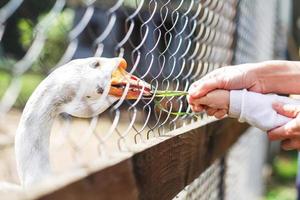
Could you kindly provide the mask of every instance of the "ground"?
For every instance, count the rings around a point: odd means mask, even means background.
[[[112,122],[108,114],[101,115],[94,131],[91,131],[90,120],[72,118],[74,119],[70,122],[63,120],[59,117],[56,119],[51,132],[50,158],[55,172],[61,172],[79,165],[83,166],[96,159],[101,155],[111,155],[112,152],[120,152],[118,144],[121,144],[122,151],[126,150],[126,146],[134,143],[134,137],[137,132],[130,131],[126,137],[126,140],[122,140],[116,131],[109,133],[112,123]],[[0,165],[0,180],[3,180],[11,182],[18,182],[15,164],[14,150],[13,149],[14,136],[21,114],[20,110],[12,110],[5,116],[5,120],[0,122],[0,158],[2,165]],[[123,133],[128,127],[129,122],[119,123],[117,129]],[[139,116],[134,126],[138,129],[141,128],[139,120],[144,118]],[[120,120],[129,120],[128,117],[124,116]]]

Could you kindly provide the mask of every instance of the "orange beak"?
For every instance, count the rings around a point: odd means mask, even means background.
[[[144,81],[133,75],[130,75],[126,70],[127,66],[127,62],[123,59],[122,59],[119,64],[118,68],[114,71],[113,70],[111,81],[111,85],[109,93],[111,95],[120,98],[125,90],[127,84],[129,84],[129,88],[125,98],[128,99],[136,99],[142,94],[143,97],[151,97],[152,95],[151,90],[151,86],[147,83]]]

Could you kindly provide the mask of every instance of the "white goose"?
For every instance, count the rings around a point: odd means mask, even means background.
[[[91,117],[100,114],[121,97],[125,89],[129,84],[129,88],[125,99],[137,99],[140,95],[151,96],[150,85],[125,71],[127,64],[125,60],[121,58],[105,58],[93,57],[89,58],[74,60],[62,66],[51,73],[47,78],[43,80],[30,97],[23,111],[16,134],[15,141],[15,149],[18,174],[20,178],[21,186],[26,187],[38,182],[51,174],[51,168],[49,160],[49,140],[51,128],[55,117],[60,113],[64,112],[77,117]]]

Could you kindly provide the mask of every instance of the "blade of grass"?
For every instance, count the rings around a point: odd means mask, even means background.
[[[184,96],[188,95],[188,92],[184,91],[179,91],[161,90],[157,90],[153,95],[156,97],[169,97],[180,96]],[[191,115],[196,118],[199,119],[200,119],[200,116],[195,114],[196,113],[180,112],[171,112],[162,107],[162,104],[161,106],[160,101],[154,100],[155,106],[156,106],[162,111],[170,114],[176,116],[180,116]]]
[[[160,102],[158,101],[154,101],[155,105],[162,111],[168,113],[172,114],[170,115],[178,116],[193,115],[193,117],[198,118],[196,119],[200,119],[200,116],[197,115],[193,113],[183,112],[170,112],[161,106]]]
[[[155,92],[154,96],[157,97],[169,97],[180,96],[184,96],[188,95],[188,92],[184,91],[170,91],[166,90],[164,91],[159,90]]]

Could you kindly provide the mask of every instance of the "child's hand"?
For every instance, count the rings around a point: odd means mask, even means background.
[[[204,107],[208,115],[213,116],[220,119],[221,118],[225,116],[228,112],[229,106],[230,92],[226,90],[215,90],[211,92],[209,92],[206,96],[196,99],[195,99],[191,105],[191,107],[194,112],[198,112],[197,107]]]

